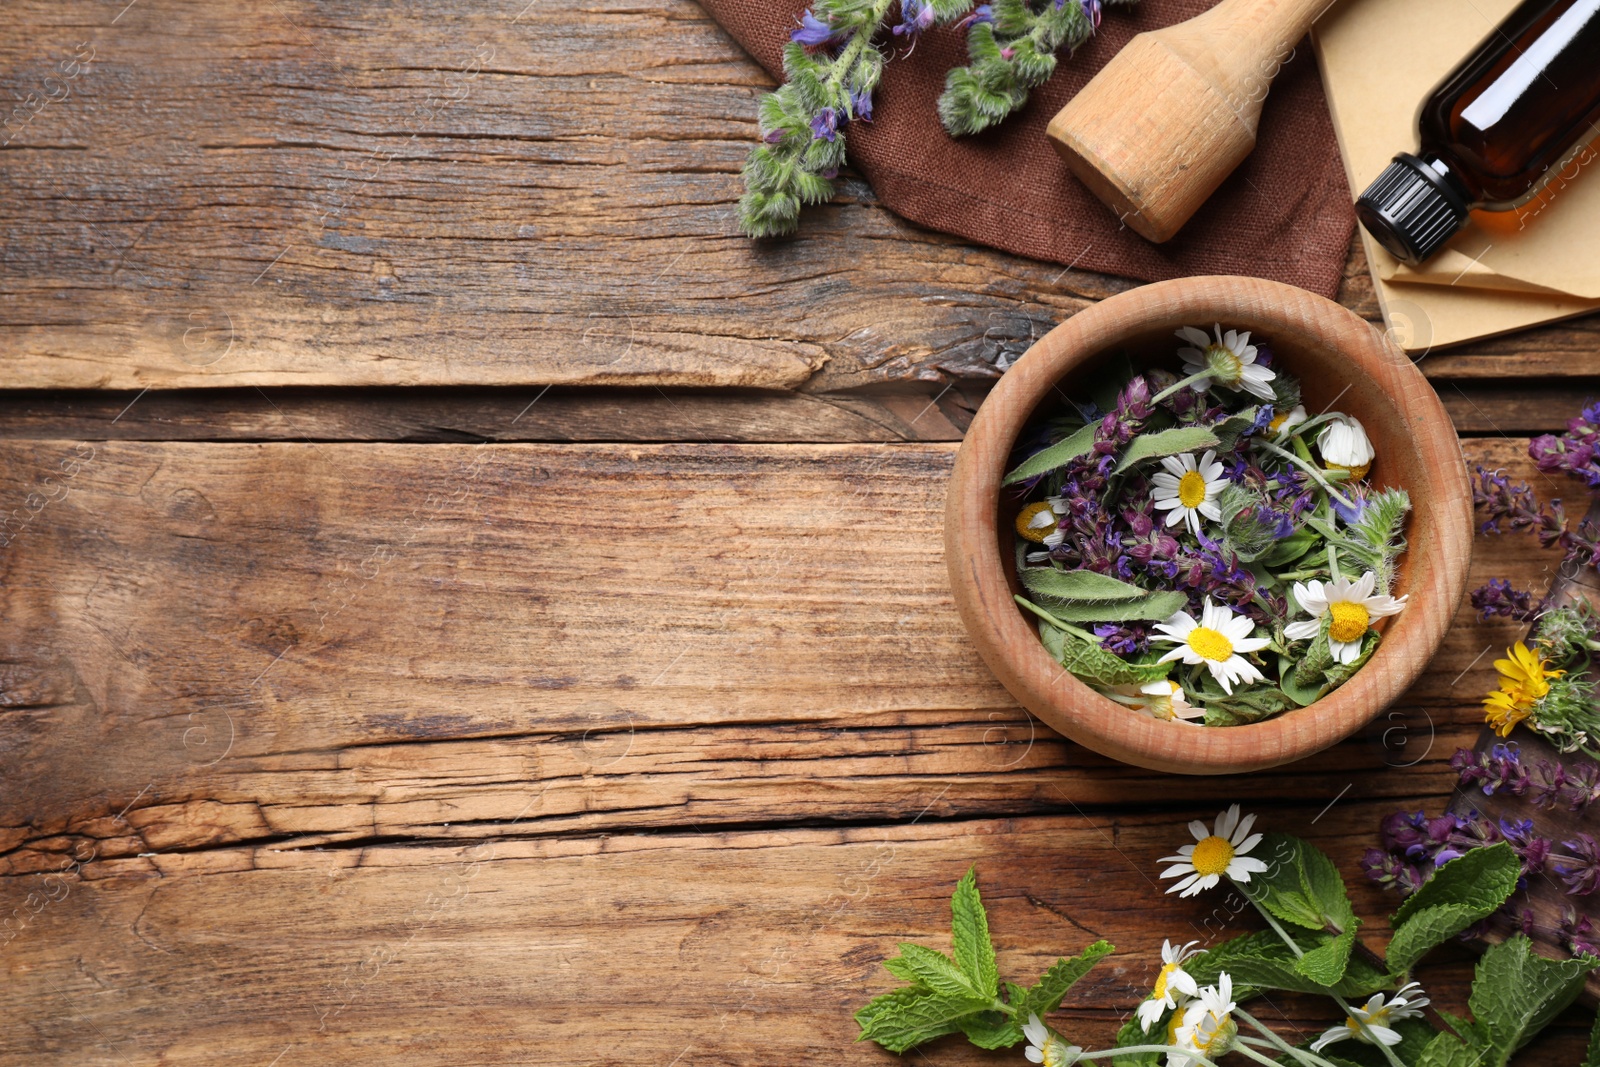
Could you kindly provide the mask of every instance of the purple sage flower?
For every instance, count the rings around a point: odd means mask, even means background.
[[[1567,885],[1567,892],[1572,895],[1588,896],[1600,887],[1600,848],[1592,834],[1578,833],[1574,839],[1561,842],[1561,848],[1568,854],[1554,858],[1552,867]]]

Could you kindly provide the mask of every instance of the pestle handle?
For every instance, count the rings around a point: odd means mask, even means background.
[[[1055,115],[1046,133],[1069,168],[1127,226],[1156,243],[1170,239],[1254,147],[1261,108],[1275,78],[1309,28],[1332,0],[1225,0],[1189,21],[1138,35]]]
[[[1209,80],[1217,91],[1235,101],[1235,108],[1252,129],[1271,84],[1281,67],[1294,56],[1296,45],[1334,0],[1222,0],[1216,6],[1186,22],[1158,30],[1151,34]]]

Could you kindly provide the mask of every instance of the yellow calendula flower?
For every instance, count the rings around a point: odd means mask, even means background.
[[[1485,697],[1486,720],[1500,737],[1507,737],[1514,726],[1530,717],[1535,704],[1549,693],[1548,679],[1562,676],[1565,671],[1548,669],[1548,664],[1521,641],[1507,650],[1507,658],[1496,660],[1494,665],[1499,675],[1500,687]]]

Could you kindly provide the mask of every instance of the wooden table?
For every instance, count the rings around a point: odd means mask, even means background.
[[[1023,976],[1103,935],[1120,951],[1073,992],[1061,1026],[1103,1044],[1152,976],[1152,950],[1204,921],[1199,906],[1155,893],[1149,879],[1188,821],[1238,799],[1272,827],[1305,833],[1340,859],[1363,915],[1390,910],[1354,865],[1395,806],[1443,808],[1452,751],[1475,736],[1492,653],[1516,633],[1462,613],[1435,665],[1404,702],[1362,734],[1305,763],[1239,779],[1180,780],[1120,766],[1064,742],[1018,710],[968,647],[945,586],[939,512],[956,441],[1001,365],[1065,316],[1132,283],[978,249],[897,221],[855,180],[792,241],[754,245],[734,232],[738,174],[767,78],[689,1],[368,6],[283,0],[257,6],[28,0],[8,6],[0,83],[27,106],[6,127],[0,268],[0,499],[9,515],[0,556],[0,914],[7,914],[0,1062],[147,1065],[888,1062],[855,1038],[851,1011],[895,983],[878,965],[898,941],[943,938],[949,888],[976,863],[1007,975]],[[1470,459],[1530,476],[1525,436],[1558,427],[1600,376],[1594,318],[1425,357]],[[1524,537],[1483,542],[1474,575],[1542,585],[1554,560]],[[1340,300],[1376,320],[1364,263],[1353,250]],[[1436,968],[1440,1002],[1459,1009],[1468,955]],[[1585,1020],[1575,1014],[1544,1047],[1571,1061]],[[952,1043],[926,1051],[935,1063],[1000,1062]]]

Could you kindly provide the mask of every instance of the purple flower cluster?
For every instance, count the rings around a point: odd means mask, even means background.
[[[1513,588],[1507,579],[1491,579],[1488,583],[1471,593],[1471,603],[1482,619],[1503,618],[1525,623],[1532,623],[1548,606],[1547,598],[1535,598],[1531,592]]]
[[[1511,531],[1525,530],[1536,534],[1542,547],[1561,546],[1568,560],[1578,560],[1589,566],[1600,565],[1600,544],[1588,537],[1583,529],[1573,532],[1568,529],[1568,521],[1559,499],[1552,499],[1547,505],[1540,502],[1526,483],[1511,484],[1503,474],[1479,466],[1475,468],[1474,504],[1487,515],[1479,529],[1486,534],[1502,533],[1501,522],[1508,523]]]
[[[837,28],[819,19],[809,9],[802,14],[800,26],[791,33],[791,40],[811,50],[833,46],[845,34],[845,30]]]
[[[1589,402],[1579,416],[1569,420],[1567,431],[1560,435],[1544,435],[1533,439],[1529,445],[1529,454],[1541,471],[1547,473],[1563,472],[1582,482],[1591,489],[1600,489],[1600,404]]]
[[[1462,787],[1478,787],[1487,796],[1499,792],[1520,796],[1532,793],[1534,804],[1549,809],[1559,804],[1574,812],[1582,811],[1600,797],[1600,767],[1585,761],[1569,766],[1557,761],[1542,759],[1530,766],[1523,763],[1515,745],[1497,744],[1483,754],[1466,748],[1459,748],[1450,761]]]

